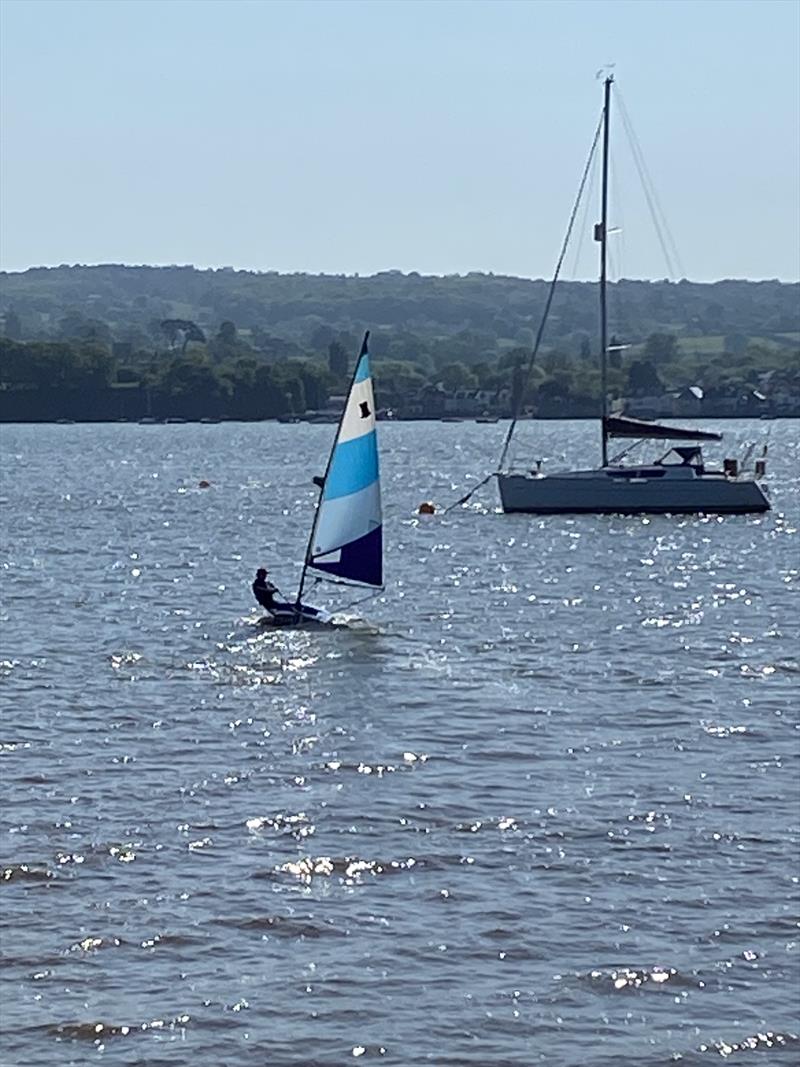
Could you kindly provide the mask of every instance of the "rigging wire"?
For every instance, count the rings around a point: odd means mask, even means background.
[[[314,574],[313,578],[315,586],[323,582],[331,584],[363,589],[368,587],[365,583],[338,578],[327,575],[318,575]],[[385,585],[373,587],[379,592],[385,591]]]
[[[532,350],[524,380],[518,394],[512,419],[503,447],[497,469],[502,469],[507,455],[513,433],[520,415],[536,357],[540,347],[557,283],[569,244],[573,228],[591,168],[603,124],[602,113],[594,134],[589,154],[584,167],[576,199],[573,206],[557,263],[550,285],[545,306]]]
[[[344,606],[340,611],[346,611],[377,596],[385,591],[385,586],[381,585],[372,589],[367,595],[356,600]],[[314,582],[315,586],[323,582],[339,585],[348,586],[352,588],[365,588],[355,583],[333,578],[327,576],[323,577],[314,575]]]
[[[340,611],[348,611],[354,607],[374,598],[384,591],[384,587],[380,587],[375,589],[364,597],[358,599],[344,606],[344,608]]]
[[[473,494],[495,476],[495,472],[493,471],[487,475],[478,483],[474,486],[462,497],[450,505],[444,510],[443,514],[447,514],[455,508],[462,505],[468,501]]]
[[[621,202],[622,198],[618,193],[621,185],[613,151],[609,152],[609,215],[616,220],[609,230],[609,235],[621,238],[607,244],[608,268],[608,279],[611,283],[608,294],[608,301],[610,313],[609,319],[612,320],[610,334],[615,336],[614,321],[618,329],[621,316],[620,309],[619,290],[614,281],[619,282],[621,275],[622,253],[621,240],[624,234],[621,219]]]
[[[617,167],[615,153],[610,153],[610,193],[612,200],[612,213],[616,221],[611,232],[616,239],[608,245],[609,268],[614,284],[609,287],[609,303],[614,324],[611,331],[612,338],[631,337],[630,303],[628,299],[629,290],[621,284],[624,280],[627,261],[626,224],[624,209],[627,192],[624,169]]]
[[[627,313],[626,294],[620,284],[623,278],[625,257],[625,233],[624,218],[622,206],[625,197],[621,194],[622,184],[620,170],[615,165],[613,153],[610,159],[609,191],[611,203],[610,212],[615,221],[609,232],[615,239],[607,244],[608,260],[608,277],[609,281],[608,294],[610,333],[609,345],[619,345],[621,337],[630,336],[629,319]],[[619,350],[609,348],[609,352],[614,351],[614,361],[610,365],[616,368],[616,361],[620,354]]]
[[[658,197],[654,183],[649,173],[641,146],[624,103],[622,96],[618,88],[616,96],[621,117],[651,216],[670,277],[677,278],[679,271],[681,278],[685,275],[676,244],[669,227]],[[667,246],[671,248],[671,253]]]
[[[525,375],[517,397],[511,423],[505,438],[497,469],[491,472],[468,491],[465,495],[445,509],[445,515],[454,508],[466,503],[474,493],[489,481],[502,468],[506,458],[516,424],[519,419],[533,368],[541,343],[552,303],[557,282],[565,259],[575,222],[592,167],[603,124],[604,113],[601,112],[581,178],[576,198],[573,206],[555,270],[549,286],[544,310],[539,325]]]
[[[584,201],[584,207],[578,229],[578,235],[576,243],[576,250],[571,269],[568,273],[571,278],[576,278],[586,235],[590,229],[588,221],[589,215],[594,199],[597,183],[598,168],[597,163],[597,154],[593,153],[588,187]]]

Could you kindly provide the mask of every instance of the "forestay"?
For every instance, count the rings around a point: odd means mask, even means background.
[[[307,558],[307,567],[346,581],[378,587],[382,587],[382,519],[375,406],[366,335],[363,343],[325,478]]]

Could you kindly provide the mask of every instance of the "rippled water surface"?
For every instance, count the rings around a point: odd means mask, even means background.
[[[362,620],[334,630],[265,632],[256,626],[248,586],[259,563],[289,592],[296,584],[315,495],[310,476],[322,471],[334,427],[264,425],[3,426],[2,771],[2,1063],[15,1064],[340,1065],[362,1060],[397,1065],[641,1065],[800,1062],[798,1007],[798,572],[800,568],[800,426],[780,421],[727,424],[726,450],[769,437],[771,514],[759,518],[503,517],[491,484],[447,517],[415,518],[420,500],[449,504],[496,462],[503,425],[381,424],[388,564],[386,594],[352,609]],[[522,426],[517,451],[558,464],[596,461],[597,428],[588,422]],[[353,591],[318,585],[311,601],[343,609]]]

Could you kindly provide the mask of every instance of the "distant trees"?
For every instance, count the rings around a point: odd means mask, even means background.
[[[321,276],[233,271],[202,271],[189,267],[66,267],[0,275],[0,307],[12,307],[21,320],[26,338],[41,332],[43,339],[69,339],[77,334],[55,335],[58,322],[71,308],[107,322],[116,340],[123,326],[146,328],[151,321],[186,320],[204,328],[207,324],[233,321],[248,328],[258,326],[323,358],[334,337],[352,354],[360,333],[369,325],[386,331],[392,340],[411,333],[432,356],[438,340],[459,338],[459,344],[437,362],[473,362],[491,347],[496,357],[505,345],[530,348],[546,297],[547,282],[474,273],[467,276],[429,277],[392,271],[372,277]],[[610,329],[618,328],[616,309],[624,316],[626,338],[634,343],[652,333],[670,330],[679,335],[741,334],[755,338],[769,332],[798,331],[798,286],[773,282],[751,283],[731,280],[708,284],[624,280],[609,286]],[[597,285],[565,281],[558,286],[545,339],[577,355],[582,347],[578,334],[597,336]],[[403,352],[385,353],[393,358],[417,358],[414,343]],[[353,346],[344,338],[353,335]]]
[[[320,324],[313,332],[310,339],[311,346],[316,351],[322,352],[334,342],[334,332],[332,328],[325,324]]]
[[[627,392],[632,395],[647,395],[660,394],[663,390],[663,384],[654,365],[647,360],[634,360],[628,368],[627,381]]]
[[[194,418],[211,415],[248,419],[264,418],[322,408],[331,393],[342,391],[344,382],[325,363],[307,356],[272,361],[237,340],[230,356],[223,359],[209,349],[220,340],[217,335],[208,347],[198,344],[183,353],[178,346],[160,355],[132,352],[129,345],[117,344],[113,355],[106,346],[93,341],[22,342],[0,337],[0,412],[5,419],[18,408],[46,417],[113,418],[148,414]],[[573,360],[554,351],[546,354],[534,365],[528,381],[529,352],[520,348],[510,350],[498,361],[467,364],[457,360],[426,371],[418,362],[380,358],[375,359],[378,404],[401,413],[412,408],[435,413],[443,409],[444,399],[462,391],[469,394],[479,389],[497,398],[486,406],[500,405],[520,412],[530,407],[544,415],[596,413],[600,389],[599,369],[591,361]],[[741,356],[680,353],[674,362],[656,366],[639,353],[626,360],[621,369],[609,368],[609,389],[613,396],[661,396],[667,386],[703,384],[708,398],[743,395],[757,388],[769,397],[778,397],[784,411],[793,394],[800,405],[800,353],[777,345],[751,343]]]
[[[197,393],[196,410],[247,418],[322,407],[330,394],[342,392],[365,328],[372,328],[370,347],[379,395],[397,409],[415,393],[465,390],[508,391],[524,408],[547,402],[550,410],[595,410],[600,391],[595,284],[565,282],[557,291],[543,345],[522,396],[532,346],[547,293],[546,282],[476,274],[436,278],[390,271],[368,278],[106,266],[45,269],[0,276],[0,373],[7,393],[93,390],[93,411],[104,410],[100,392],[124,384],[112,401],[115,417],[137,402],[138,382],[150,390],[155,413],[187,415]],[[627,281],[612,285],[610,328],[623,332],[631,347],[616,351],[613,333],[608,358],[610,392],[650,395],[692,384],[735,391],[758,389],[782,395],[799,391],[800,287],[773,282],[668,283]]]
[[[622,364],[623,351],[620,346],[617,336],[612,334],[608,347],[608,366],[617,369],[621,368]]]
[[[206,353],[191,353],[170,361],[162,373],[157,383],[159,391],[176,404],[184,416],[188,413],[195,418],[217,413],[220,399],[231,392],[230,382],[225,379],[212,364]]]
[[[377,403],[383,406],[386,402],[397,403],[403,399],[413,397],[425,386],[428,379],[415,364],[407,361],[387,360],[381,360],[377,369],[376,380]]]
[[[225,346],[232,346],[236,343],[237,337],[237,329],[234,321],[226,320],[221,323],[218,332],[218,338]]]
[[[59,320],[56,333],[60,339],[89,342],[105,345],[111,345],[112,334],[108,324],[99,319],[84,316],[82,312],[77,310],[70,310]]]
[[[22,324],[19,316],[13,307],[9,307],[2,317],[3,323],[3,335],[9,339],[17,340],[22,337]]]
[[[520,414],[524,411],[526,396],[526,376],[521,360],[513,366],[511,382],[511,410],[514,417]]]
[[[454,362],[443,366],[435,376],[445,390],[452,391],[477,388],[477,380],[475,374],[462,362]]]
[[[102,346],[90,342],[75,346],[65,342],[39,342],[25,343],[3,338],[0,342],[0,385],[7,388],[68,389],[98,388],[107,385],[111,379],[114,362],[108,351]]]
[[[649,335],[646,341],[644,351],[645,360],[654,363],[667,363],[674,360],[678,352],[678,342],[675,334],[655,332]]]
[[[725,336],[724,341],[724,347],[726,352],[735,355],[740,355],[744,353],[747,348],[748,340],[746,336],[740,333],[733,333]]]
[[[349,361],[347,352],[342,344],[336,340],[331,340],[328,346],[328,367],[331,374],[337,381],[343,380],[347,376],[348,363]]]
[[[181,353],[185,354],[188,344],[193,341],[204,344],[206,340],[204,332],[192,321],[180,319],[167,319],[160,323],[161,330],[168,340],[170,347],[174,349],[179,342],[181,346]]]

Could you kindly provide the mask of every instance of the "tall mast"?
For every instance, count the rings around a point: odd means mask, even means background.
[[[601,419],[602,465],[606,467],[608,460],[608,442],[606,421],[608,409],[607,363],[608,353],[606,289],[607,285],[608,181],[609,157],[609,129],[611,86],[613,82],[613,74],[605,78],[604,89],[602,175],[601,208],[601,222],[595,229],[595,239],[600,242],[600,317],[601,335],[600,339],[601,351]]]

